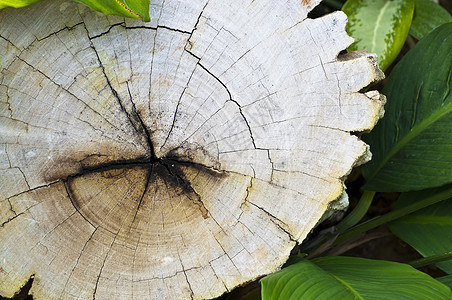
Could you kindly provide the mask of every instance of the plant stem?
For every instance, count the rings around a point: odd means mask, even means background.
[[[364,191],[357,205],[351,213],[350,213],[339,223],[336,226],[338,233],[342,233],[355,225],[363,218],[372,202],[374,196],[376,192],[372,191]]]
[[[359,222],[366,213],[373,199],[375,192],[373,191],[364,191],[357,205],[352,212],[347,215],[342,221],[335,226],[335,230],[334,234],[327,234],[320,236],[314,240],[312,244],[308,246],[303,250],[309,252],[309,255],[314,255],[314,256],[318,254],[319,249],[323,249],[323,251],[331,247],[332,242],[331,240],[333,236],[337,236],[338,233],[342,233],[353,226]],[[326,249],[322,248],[326,247]]]
[[[376,217],[360,224],[350,229],[339,235],[335,242],[332,245],[332,247],[360,233],[367,231],[383,224],[394,220],[409,214],[413,212],[444,200],[448,199],[452,197],[452,189],[449,189],[426,198],[422,200],[393,211],[381,216]]]
[[[433,264],[447,260],[452,259],[452,252],[447,252],[445,253],[444,253],[427,257],[412,261],[412,262],[408,263],[415,268],[419,268],[425,266]]]

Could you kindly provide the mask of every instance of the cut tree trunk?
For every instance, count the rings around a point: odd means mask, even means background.
[[[213,298],[246,282],[275,271],[284,263],[295,244],[303,240],[332,202],[343,196],[344,179],[352,167],[370,159],[368,146],[350,132],[369,131],[382,115],[383,97],[374,91],[363,94],[357,91],[383,76],[378,69],[375,55],[362,52],[337,55],[353,41],[345,32],[346,15],[339,11],[312,21],[306,15],[319,1],[229,0],[151,1],[151,23],[97,14],[78,3],[51,0],[17,10],[7,9],[0,12],[0,225],[0,295],[11,297],[33,276],[32,291],[34,299],[187,299]]]

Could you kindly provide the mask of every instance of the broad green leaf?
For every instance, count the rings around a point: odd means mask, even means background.
[[[441,26],[429,34],[407,53],[392,71],[382,92],[387,96],[386,112],[384,117],[371,132],[362,138],[370,145],[374,158],[367,164],[363,166],[363,174],[367,181],[363,189],[383,192],[419,190],[439,186],[452,182],[452,107],[451,81],[452,69],[452,22]]]
[[[94,10],[98,11],[104,14],[111,15],[116,15],[129,18],[140,19],[146,22],[150,21],[149,10],[150,0],[74,0],[74,1],[82,3],[88,6]],[[0,0],[0,9],[7,7],[13,7],[17,8],[26,6],[36,2],[43,1],[41,0]]]
[[[368,300],[377,299],[452,299],[452,292],[448,287],[438,281],[408,265],[393,262],[350,257],[332,257],[315,258],[311,261],[304,259],[300,262],[283,269],[266,277],[261,280],[262,288],[262,299],[283,300],[296,300],[303,299],[308,300],[339,299],[343,300],[354,299],[364,299]]]
[[[413,19],[409,33],[417,39],[419,40],[421,39],[430,32],[441,25],[447,23],[452,22],[452,17],[449,12],[439,5],[431,0],[415,0],[415,9]]]
[[[149,10],[150,0],[74,0],[74,1],[83,3],[93,9],[102,13],[110,15],[117,15],[130,18],[141,19],[146,22],[150,21]]]
[[[345,30],[356,40],[348,49],[349,51],[364,50],[377,54],[379,59],[379,66],[382,71],[385,71],[395,59],[401,50],[409,31],[414,11],[414,0],[348,0],[344,5],[342,9],[348,16],[348,23]]]
[[[452,289],[452,275],[449,275],[445,276],[437,278],[437,280],[448,286],[448,287]]]
[[[18,8],[22,7],[38,2],[43,1],[41,0],[0,0],[0,9],[6,8],[7,7],[11,7]]]
[[[449,199],[420,210],[394,221],[389,224],[392,232],[414,248],[422,255],[426,257],[448,252],[452,251],[452,199]],[[412,203],[447,190],[452,190],[452,185],[448,185],[443,187],[415,192],[403,193],[398,200],[395,209],[401,208]],[[439,268],[452,275],[452,260],[441,262],[436,264]]]

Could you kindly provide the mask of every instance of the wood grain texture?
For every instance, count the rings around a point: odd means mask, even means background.
[[[35,278],[31,289],[34,299],[199,299],[215,297],[241,284],[277,270],[285,261],[294,245],[303,240],[331,203],[344,193],[343,181],[353,167],[370,159],[369,147],[349,132],[369,131],[382,115],[384,98],[376,92],[358,93],[361,88],[382,77],[374,55],[362,52],[337,56],[353,41],[344,31],[346,16],[340,11],[315,20],[307,18],[307,14],[319,1],[288,1],[276,5],[274,1],[174,0],[151,1],[151,23],[101,15],[73,2],[52,0],[18,10],[6,9],[0,12],[0,295],[11,297],[33,274]]]

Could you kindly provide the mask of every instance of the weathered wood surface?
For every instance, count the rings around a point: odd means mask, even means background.
[[[362,94],[356,92],[380,76],[374,55],[358,53],[336,56],[353,41],[344,32],[346,17],[341,11],[312,21],[306,14],[320,1],[227,1],[223,0],[151,1],[151,23],[101,15],[73,2],[52,0],[18,10],[7,9],[0,12],[0,224],[0,295],[11,297],[33,274],[35,278],[31,291],[35,299],[174,299],[215,297],[243,283],[279,269],[297,241],[302,241],[333,200],[338,199],[344,191],[343,181],[353,166],[365,162],[369,157],[368,146],[349,132],[370,130],[382,113],[383,98],[375,91]]]

